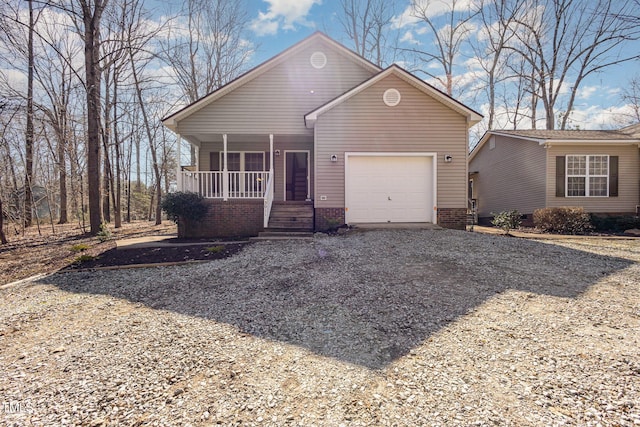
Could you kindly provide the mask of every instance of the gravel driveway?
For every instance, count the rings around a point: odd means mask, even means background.
[[[640,425],[640,241],[590,239],[544,242],[447,230],[383,230],[351,233],[345,236],[318,236],[311,242],[286,241],[254,243],[232,258],[198,265],[59,274],[0,291],[1,423],[12,425],[213,425],[477,425],[532,426],[545,425]]]

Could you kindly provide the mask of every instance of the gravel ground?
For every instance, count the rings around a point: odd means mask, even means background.
[[[0,331],[0,401],[0,423],[7,425],[160,425],[303,425],[332,426],[349,425],[414,426],[487,425],[510,426],[586,425],[639,426],[640,414],[640,241],[586,239],[543,242],[446,230],[383,230],[351,233],[345,236],[318,236],[311,242],[286,241],[253,243],[234,257],[198,265],[58,274],[33,282],[1,290]]]

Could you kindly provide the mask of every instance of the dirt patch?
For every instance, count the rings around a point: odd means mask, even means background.
[[[177,230],[174,223],[166,221],[159,225],[146,221],[136,221],[131,223],[126,223],[117,229],[109,225],[110,238],[101,242],[97,237],[86,234],[86,230],[75,224],[56,225],[52,227],[30,227],[22,234],[15,232],[7,232],[8,244],[0,245],[0,284],[5,284],[42,273],[51,273],[65,268],[83,255],[97,257],[116,248],[115,240],[119,239],[155,235],[175,234]]]
[[[226,258],[235,254],[242,250],[246,243],[233,243],[235,244],[215,245],[205,245],[201,244],[193,245],[184,245],[173,247],[156,247],[121,249],[113,248],[101,253],[97,257],[90,256],[83,260],[79,260],[62,269],[65,271],[83,269],[133,265],[140,264],[174,263],[196,261],[207,261]]]

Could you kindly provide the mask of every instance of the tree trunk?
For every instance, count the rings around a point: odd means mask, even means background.
[[[59,179],[60,203],[60,209],[59,224],[64,224],[68,223],[68,211],[67,207],[68,203],[67,198],[67,186],[66,179],[67,181],[66,166],[66,142],[64,137],[58,140],[58,157]]]
[[[155,188],[156,192],[156,198],[155,221],[156,225],[160,225],[162,221],[162,216],[161,202],[162,198],[161,175],[158,163],[157,152],[157,148],[154,142],[142,94],[142,90],[138,76],[132,51],[129,49],[129,54],[132,67],[132,74],[136,88],[136,93],[139,103],[148,140],[149,147],[152,157],[154,176],[155,174],[156,184]]]
[[[85,76],[87,111],[87,164],[90,234],[97,235],[100,231],[102,221],[101,208],[100,167],[101,154],[100,143],[100,80],[101,72],[99,63],[100,29],[100,22],[102,13],[108,0],[97,0],[92,5],[86,0],[79,0],[83,10],[85,65]]]
[[[5,235],[4,230],[4,213],[2,204],[2,200],[0,197],[0,243],[3,244],[7,244],[8,242]]]
[[[28,70],[27,93],[27,112],[26,123],[25,146],[25,161],[24,204],[24,226],[28,227],[32,225],[32,194],[33,172],[33,153],[34,137],[33,114],[33,92],[34,70],[34,61],[33,42],[34,26],[33,5],[32,0],[28,0],[29,10],[28,50]]]

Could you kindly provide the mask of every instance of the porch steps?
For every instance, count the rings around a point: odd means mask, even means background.
[[[264,232],[313,232],[313,203],[304,201],[302,202],[273,202],[268,228]]]
[[[251,237],[249,240],[253,242],[258,241],[286,240],[313,240],[313,232],[301,232],[279,231],[266,231],[261,233],[256,237]]]

